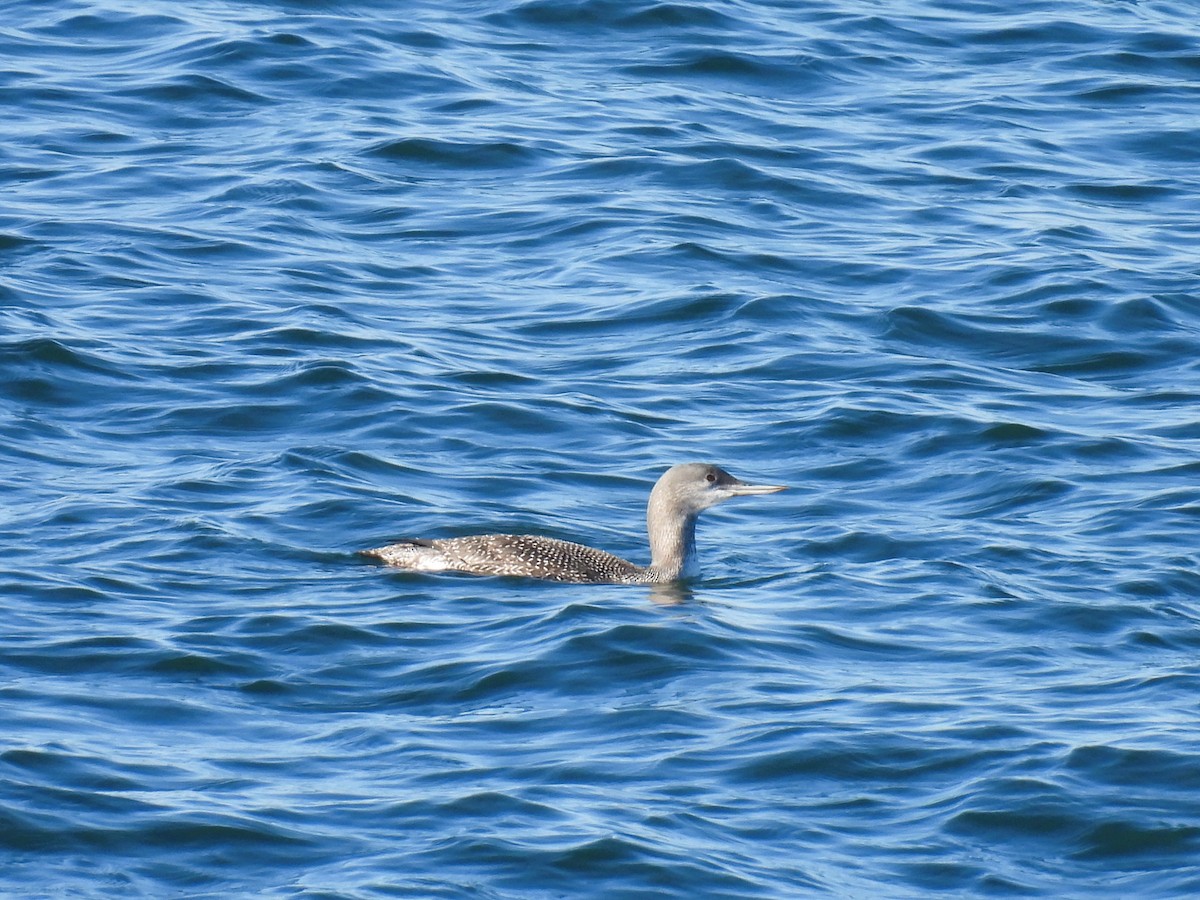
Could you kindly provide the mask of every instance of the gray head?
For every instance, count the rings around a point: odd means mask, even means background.
[[[716,465],[697,463],[675,465],[662,475],[651,492],[647,510],[647,524],[652,556],[652,568],[662,580],[671,580],[695,569],[694,533],[696,518],[703,510],[738,496],[773,493],[785,489],[779,485],[755,485],[744,483]]]
[[[705,509],[735,497],[771,493],[783,490],[785,486],[777,485],[755,485],[744,483],[717,466],[703,463],[687,463],[674,466],[662,475],[651,492],[650,505],[674,509],[692,518]]]

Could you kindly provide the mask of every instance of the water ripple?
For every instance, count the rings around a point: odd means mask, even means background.
[[[1195,105],[1200,29],[1172,4],[986,9],[968,2],[932,7],[516,0],[473,9],[284,2],[111,9],[57,0],[11,13],[0,38],[5,141],[0,142],[0,456],[5,736],[0,742],[0,887],[10,895],[77,894],[749,897],[991,895],[1078,897],[1111,883],[1130,896],[1190,896],[1200,891],[1196,712],[1199,338]],[[730,504],[705,515],[697,531],[705,578],[674,591],[555,585],[392,572],[363,564],[352,551],[395,537],[512,529],[586,541],[643,562],[645,494],[668,463],[710,459],[749,479],[790,484],[776,502]]]

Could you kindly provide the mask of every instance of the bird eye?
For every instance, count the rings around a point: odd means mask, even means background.
[[[713,471],[709,471],[706,475],[706,481],[710,483],[714,483],[717,479],[717,475]]]

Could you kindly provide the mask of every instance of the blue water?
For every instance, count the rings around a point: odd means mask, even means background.
[[[1196,896],[1200,880],[1200,17],[1183,2],[977,2],[554,0],[389,3],[51,0],[3,4],[0,20],[0,535],[0,893],[6,896],[645,898]],[[702,578],[680,592],[399,573],[364,563],[352,551],[398,537],[523,530],[584,541],[644,563],[644,498],[667,465],[714,461],[747,480],[791,484],[790,492],[729,503],[700,522]]]

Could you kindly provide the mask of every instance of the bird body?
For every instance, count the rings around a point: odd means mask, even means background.
[[[613,583],[645,581],[642,568],[604,551],[576,543],[537,535],[488,534],[444,539],[403,541],[366,552],[392,566],[426,572],[457,571],[483,575],[521,576],[576,583]]]
[[[639,566],[607,552],[573,542],[533,535],[491,534],[455,538],[406,540],[362,552],[393,567],[426,572],[454,571],[480,575],[522,576],[569,583],[616,583],[651,584],[671,582],[696,574],[695,521],[701,511],[736,496],[772,493],[785,488],[777,485],[751,485],[740,481],[715,465],[691,463],[672,467],[656,482],[647,507],[647,526],[652,559],[648,566]]]

